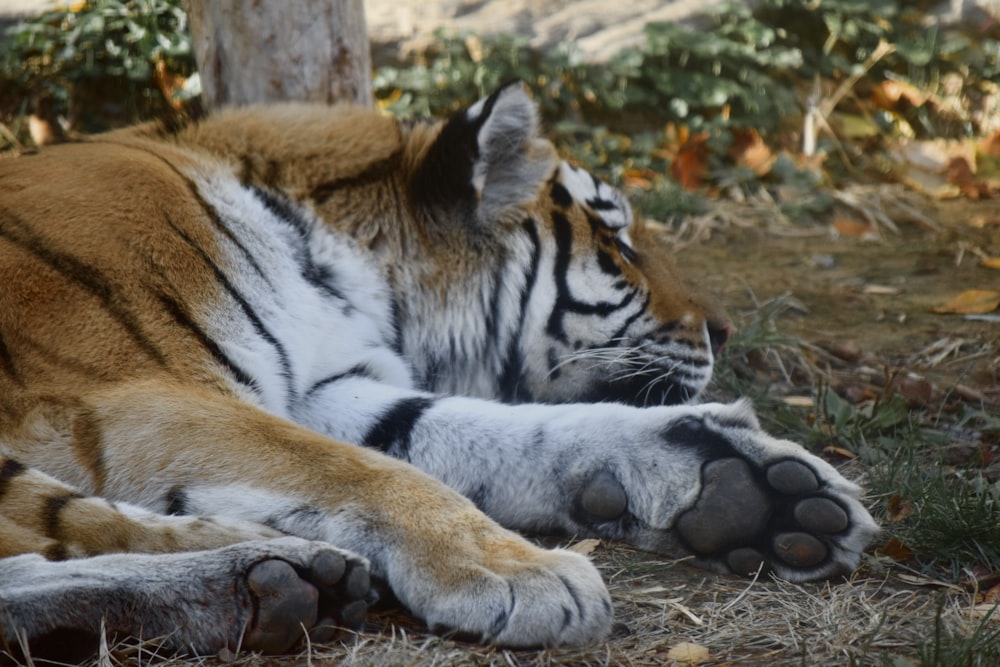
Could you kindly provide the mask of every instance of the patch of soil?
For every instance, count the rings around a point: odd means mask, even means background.
[[[966,401],[982,397],[990,401],[1000,399],[1000,311],[995,311],[985,320],[931,311],[969,288],[1000,290],[1000,271],[979,265],[981,256],[1000,257],[1000,201],[927,202],[926,215],[940,227],[936,231],[906,224],[898,234],[886,230],[875,241],[837,235],[831,227],[816,226],[793,230],[795,235],[785,236],[769,230],[728,227],[705,243],[691,243],[678,250],[677,263],[686,275],[694,276],[728,307],[736,323],[768,299],[787,293],[802,307],[778,319],[778,330],[819,346],[840,366],[885,374],[904,370],[925,377],[938,392],[949,392],[958,386]]]

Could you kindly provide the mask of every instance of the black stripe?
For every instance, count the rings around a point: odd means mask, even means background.
[[[167,224],[193,249],[199,254],[204,262],[213,272],[217,280],[224,289],[239,306],[246,316],[252,323],[257,334],[273,347],[278,357],[282,370],[282,375],[286,380],[286,391],[289,402],[293,400],[296,395],[289,358],[287,353],[280,341],[271,333],[246,299],[235,287],[226,275],[203,248],[194,242],[185,232],[175,225],[167,212],[163,211]]]
[[[611,276],[620,276],[622,273],[621,267],[616,263],[611,255],[604,250],[599,248],[596,252],[598,265],[602,272]]]
[[[107,470],[103,457],[103,436],[98,419],[93,412],[88,409],[80,413],[74,420],[72,426],[72,438],[71,445],[78,460],[85,462],[89,467],[93,479],[95,493],[99,495],[102,491],[106,480]]]
[[[531,402],[534,398],[523,382],[523,357],[520,351],[520,345],[524,332],[528,303],[536,285],[541,253],[541,241],[535,221],[530,217],[523,220],[522,227],[528,236],[532,247],[531,259],[525,283],[522,289],[519,307],[517,327],[511,339],[504,357],[499,378],[499,394],[501,401],[509,403]]]
[[[180,516],[188,515],[190,513],[188,496],[183,486],[179,485],[172,486],[165,496],[166,514]]]
[[[19,378],[12,355],[1,334],[0,336],[0,369],[12,378],[20,385],[24,382]]]
[[[182,304],[166,294],[160,293],[156,297],[178,325],[189,331],[220,365],[227,369],[232,376],[239,382],[259,394],[260,390],[257,380],[226,355],[217,342],[208,335],[193,319]]]
[[[402,155],[402,149],[396,149],[387,157],[372,163],[359,173],[353,175],[335,179],[319,184],[312,189],[310,196],[317,204],[323,205],[339,190],[367,185],[386,178],[397,167]]]
[[[547,334],[565,344],[569,343],[565,330],[563,320],[567,312],[605,317],[616,311],[625,307],[635,298],[637,291],[632,289],[618,304],[602,301],[591,304],[579,301],[572,296],[568,282],[568,275],[572,250],[572,225],[562,213],[554,212],[552,218],[557,249],[553,272],[557,295],[546,329]]]
[[[344,294],[335,285],[335,275],[330,266],[316,263],[309,248],[309,240],[312,234],[312,224],[302,213],[299,207],[287,198],[281,195],[273,193],[256,186],[250,186],[250,190],[263,204],[268,211],[295,231],[299,239],[298,247],[294,248],[295,259],[300,267],[300,273],[307,282],[320,291],[342,302],[339,307],[349,316],[354,308]]]
[[[83,498],[81,494],[74,492],[68,492],[60,495],[51,497],[46,499],[42,515],[42,521],[45,535],[58,541],[63,541],[61,535],[61,526],[60,515],[62,511],[70,502]]]
[[[502,300],[503,286],[504,280],[503,271],[504,267],[501,263],[493,273],[491,281],[491,293],[489,306],[486,313],[486,317],[484,325],[487,338],[496,343],[499,334],[501,314],[500,312]]]
[[[570,207],[573,202],[572,196],[566,187],[562,183],[558,181],[558,169],[551,180],[550,195],[553,203],[563,209]]]
[[[57,542],[46,548],[42,554],[45,559],[52,561],[61,561],[69,559],[69,555],[64,544],[60,542]]]
[[[10,459],[4,459],[1,467],[0,465],[0,499],[2,499],[9,487],[12,479],[26,472],[27,468],[16,460]]]
[[[611,210],[619,208],[618,204],[616,202],[600,198],[596,198],[592,199],[588,199],[587,203],[594,211]]]
[[[646,313],[651,302],[652,292],[648,292],[641,307],[633,315],[629,316],[621,327],[613,335],[610,339],[613,343],[617,343],[624,335],[634,322],[640,317]]]
[[[389,312],[390,310],[391,325],[393,333],[393,338],[391,346],[392,351],[398,355],[402,356],[402,333],[400,325],[400,308],[394,290],[391,295],[390,305]]]
[[[554,235],[556,246],[556,254],[553,272],[557,290],[557,298],[547,324],[546,330],[547,334],[564,343],[568,343],[563,323],[563,302],[569,300],[569,290],[566,279],[571,257],[572,245],[572,228],[566,217],[555,212],[552,217]]]
[[[371,368],[366,364],[362,363],[355,366],[344,372],[320,380],[315,383],[305,392],[304,396],[309,397],[324,387],[344,379],[354,377],[362,377],[371,378]]]
[[[411,443],[412,430],[417,422],[422,416],[434,403],[434,399],[423,397],[413,397],[400,400],[392,405],[369,430],[362,440],[363,445],[394,455],[405,460]]]
[[[104,308],[122,326],[138,347],[162,367],[166,367],[166,358],[153,342],[147,337],[137,316],[123,305],[129,300],[121,292],[120,286],[113,283],[97,268],[86,264],[70,254],[59,252],[48,247],[44,240],[30,233],[30,227],[20,218],[5,210],[5,220],[13,224],[0,226],[0,236],[29,253],[71,282],[79,285],[98,299]],[[19,233],[12,229],[15,225],[20,228]]]

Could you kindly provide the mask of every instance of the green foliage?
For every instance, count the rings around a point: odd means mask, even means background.
[[[167,111],[169,101],[156,79],[158,65],[162,75],[190,75],[195,69],[187,20],[181,0],[93,0],[66,8],[47,11],[36,18],[11,28],[0,46],[0,80],[30,96],[44,95],[54,100],[56,112],[79,114],[81,110],[72,108],[74,103],[89,102],[125,122]],[[179,93],[190,97],[199,91],[189,89]],[[97,95],[107,99],[93,100]]]

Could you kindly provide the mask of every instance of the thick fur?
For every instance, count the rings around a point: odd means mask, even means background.
[[[710,380],[713,358],[729,330],[724,315],[672,271],[667,249],[614,189],[560,160],[538,133],[536,110],[519,85],[505,87],[443,124],[406,124],[357,108],[292,105],[232,110],[174,132],[148,125],[0,163],[0,556],[39,552],[51,560],[125,552],[164,553],[164,576],[209,580],[225,561],[244,574],[250,560],[238,546],[201,559],[182,553],[231,544],[286,533],[357,553],[408,608],[434,626],[508,645],[595,642],[610,630],[611,606],[597,571],[579,554],[538,549],[506,528],[617,538],[666,555],[692,554],[715,570],[744,569],[732,554],[745,547],[780,575],[801,581],[851,569],[875,530],[853,484],[799,446],[764,435],[747,405],[688,405]],[[174,605],[182,594],[135,576],[135,555],[51,564],[34,556],[0,560],[0,596],[7,642],[41,635],[60,623],[50,612],[69,599],[96,628],[102,616],[122,616],[105,583]],[[176,647],[212,651],[236,637],[181,629],[168,640]],[[712,523],[733,520],[750,503],[759,521],[716,548]],[[734,460],[750,495],[733,495],[714,481],[713,462]],[[807,498],[820,498],[845,524],[801,519]],[[93,592],[67,597],[73,571],[102,574]],[[781,556],[782,536],[810,533],[806,558]],[[218,618],[257,622],[241,601],[221,600]],[[790,461],[802,485],[774,483],[776,464]],[[11,576],[30,577],[34,566],[47,585],[11,585]],[[162,629],[170,618],[150,617],[146,625]]]

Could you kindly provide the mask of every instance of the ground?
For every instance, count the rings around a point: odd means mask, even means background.
[[[800,337],[837,356],[842,372],[865,367],[880,371],[908,371],[924,377],[940,392],[960,385],[996,399],[1000,390],[1000,316],[970,317],[932,312],[961,292],[972,289],[1000,289],[1000,271],[980,265],[981,258],[1000,254],[1000,200],[974,201],[962,199],[939,202],[894,189],[890,193],[924,216],[895,215],[895,219],[910,217],[895,231],[876,227],[877,238],[839,235],[832,225],[765,224],[740,227],[729,224],[707,241],[684,246],[677,256],[689,275],[702,276],[703,282],[737,315],[756,309],[760,303],[786,293],[800,306],[779,321],[780,331]]]

